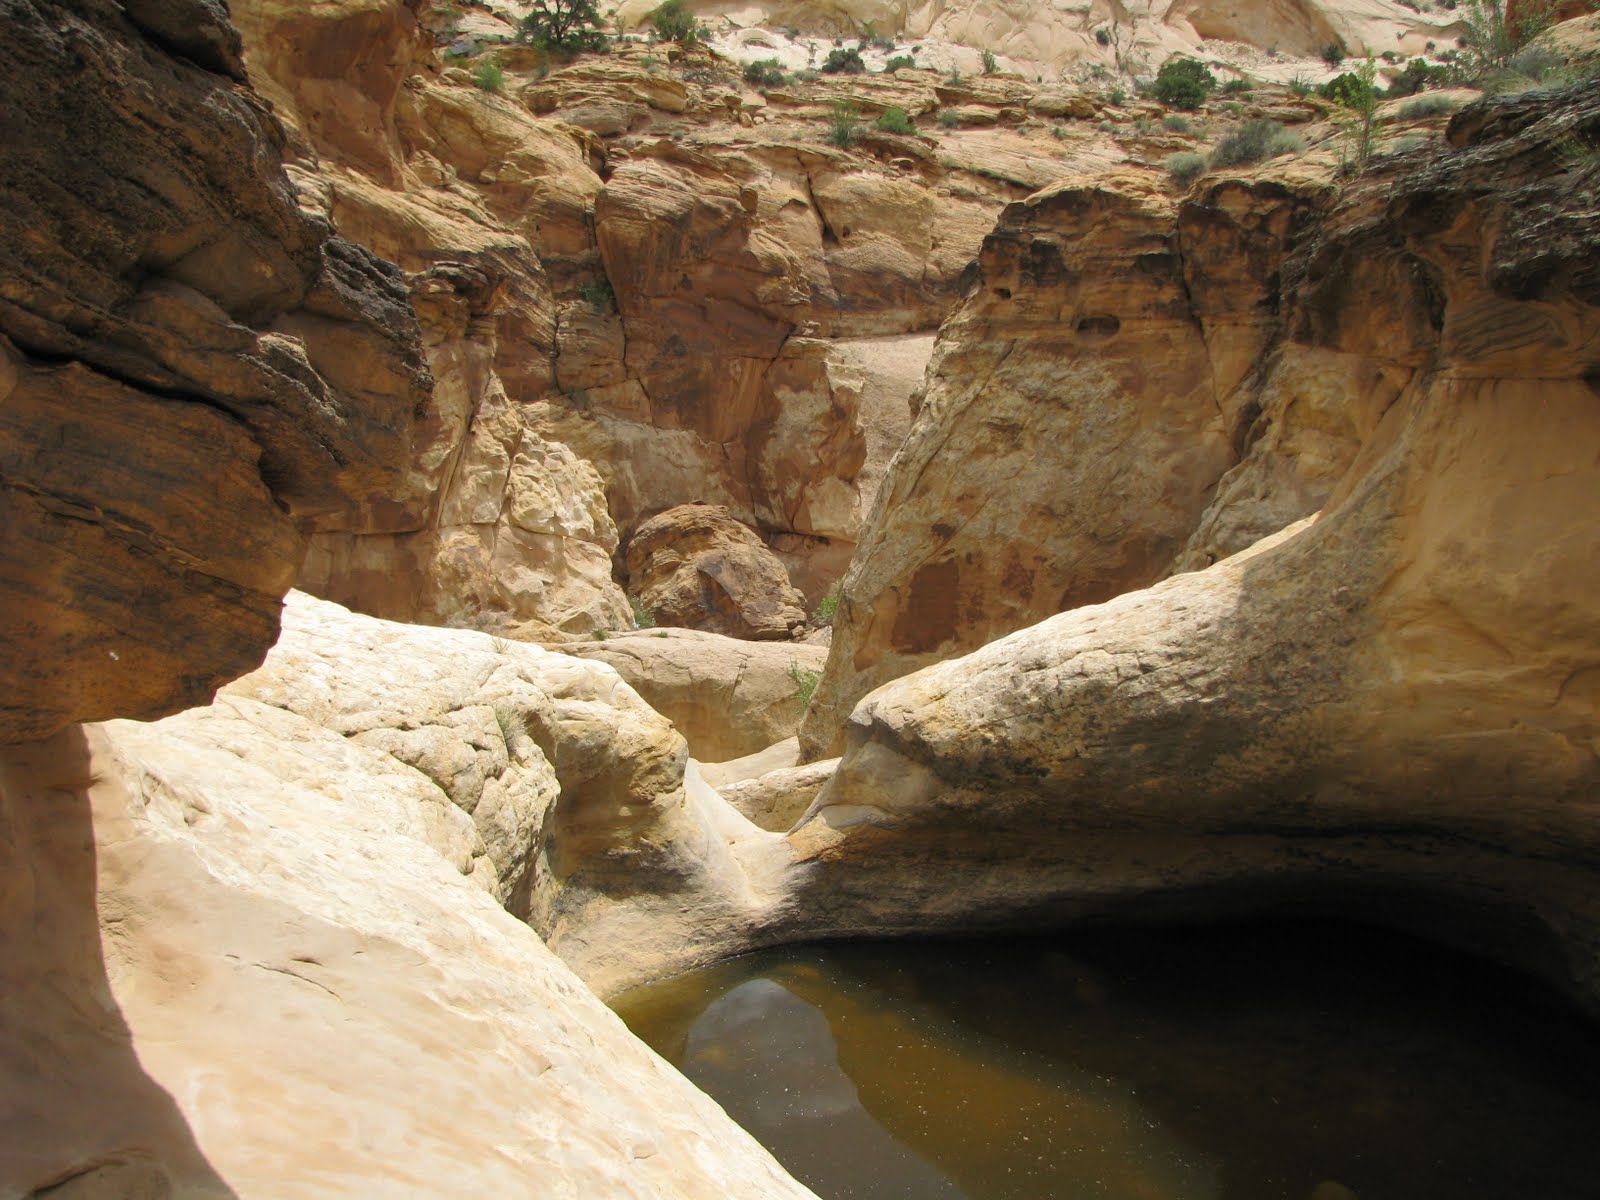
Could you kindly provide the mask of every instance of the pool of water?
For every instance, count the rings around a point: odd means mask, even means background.
[[[1485,962],[1372,928],[1305,924],[1106,933],[1052,939],[834,944],[766,951],[627,993],[614,1005],[633,1030],[714,1098],[824,1200],[1590,1200],[1600,1197],[1600,1031],[1536,985]]]

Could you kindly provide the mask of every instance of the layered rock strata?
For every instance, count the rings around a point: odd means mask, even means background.
[[[0,741],[42,737],[75,719],[158,714],[206,700],[219,684],[256,664],[276,636],[278,603],[298,569],[308,522],[391,490],[430,385],[404,283],[395,271],[300,209],[281,164],[283,133],[245,83],[237,36],[215,5],[189,0],[119,6],[94,0],[41,4],[21,0],[5,9],[0,104],[7,114],[0,174],[0,494],[6,538],[0,552],[0,608],[8,635]]]

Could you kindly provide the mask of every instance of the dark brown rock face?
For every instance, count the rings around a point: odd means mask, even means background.
[[[216,0],[0,0],[0,431],[0,622],[7,634],[0,742],[40,737],[73,720],[158,715],[205,700],[217,685],[255,666],[276,636],[278,607],[302,556],[301,523],[386,490],[407,451],[413,415],[431,388],[401,274],[302,212],[281,166],[282,131],[244,83],[237,37]]]

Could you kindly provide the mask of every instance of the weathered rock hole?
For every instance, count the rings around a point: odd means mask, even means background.
[[[1104,341],[1116,335],[1120,329],[1120,319],[1112,315],[1090,315],[1080,319],[1077,325],[1077,333],[1081,338],[1091,341]]]

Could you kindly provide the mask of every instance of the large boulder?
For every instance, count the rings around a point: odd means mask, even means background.
[[[561,646],[563,652],[610,665],[659,713],[668,718],[687,741],[690,753],[703,762],[717,763],[746,756],[793,737],[826,657],[825,647],[803,643],[750,642],[704,631],[675,628],[642,631]]]
[[[730,637],[757,640],[788,639],[805,623],[804,598],[792,587],[783,566],[752,530],[738,522],[721,505],[689,504],[666,511],[641,524],[627,545],[627,573],[631,590],[659,624],[706,630]]]
[[[293,581],[308,520],[361,503],[393,487],[415,417],[431,388],[403,278],[302,210],[282,166],[283,132],[245,83],[238,41],[221,5],[192,0],[113,5],[100,0],[18,1],[0,16],[0,103],[7,115],[0,169],[0,275],[8,281],[0,316],[1,607],[8,636],[0,741],[40,737],[75,719],[157,715],[208,699],[218,685],[255,665],[276,637],[278,601]]]

